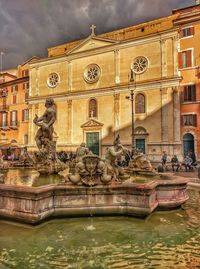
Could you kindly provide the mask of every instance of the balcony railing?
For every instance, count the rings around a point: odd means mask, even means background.
[[[1,123],[0,125],[0,129],[2,130],[6,130],[5,131],[10,129],[8,125],[8,123]]]
[[[7,105],[0,105],[0,112],[4,111],[8,111],[9,110],[9,106]]]

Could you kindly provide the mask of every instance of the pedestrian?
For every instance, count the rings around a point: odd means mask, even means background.
[[[165,166],[167,161],[167,155],[166,151],[163,151],[163,154],[161,160],[163,166]]]
[[[178,160],[177,155],[174,155],[171,160],[172,168],[173,172],[174,172],[176,167],[176,171],[177,173],[180,167],[179,161]]]

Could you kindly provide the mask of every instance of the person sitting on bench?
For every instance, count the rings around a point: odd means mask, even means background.
[[[175,170],[175,168],[177,173],[180,167],[180,165],[178,159],[176,155],[174,155],[171,160],[172,167],[173,173]]]
[[[191,171],[192,164],[193,160],[191,159],[190,154],[187,154],[184,160],[185,171],[188,172],[186,171]]]

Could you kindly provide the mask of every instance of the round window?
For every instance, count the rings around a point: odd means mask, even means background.
[[[47,81],[48,86],[51,87],[56,87],[58,85],[59,81],[59,77],[57,73],[51,73],[48,78]]]
[[[99,79],[101,71],[99,66],[95,64],[91,64],[89,65],[88,65],[84,72],[84,79],[89,83],[93,83],[95,82]]]
[[[146,71],[148,67],[148,59],[146,57],[142,56],[135,58],[133,63],[132,68],[133,72],[137,74],[140,74]]]

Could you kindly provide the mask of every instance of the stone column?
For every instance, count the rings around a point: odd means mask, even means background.
[[[167,75],[167,59],[166,55],[167,57],[166,50],[166,40],[162,40],[160,41],[161,43],[161,77],[166,77]]]
[[[174,87],[173,90],[173,119],[174,127],[173,125],[174,137],[174,142],[180,142],[180,98],[179,87]]]
[[[115,132],[119,127],[119,123],[120,124],[119,120],[120,116],[119,118],[120,106],[120,94],[114,94],[114,128]]]
[[[114,63],[115,67],[115,84],[117,84],[115,85],[120,84],[120,53],[118,49],[117,48],[114,52],[114,61],[115,65]]]
[[[71,144],[72,142],[72,100],[67,100],[67,143]]]
[[[161,88],[161,134],[162,142],[168,142],[168,90],[167,88],[163,88],[162,90]]]
[[[40,68],[36,67],[36,80],[35,85],[36,83],[35,95],[38,96],[39,96],[40,92],[39,94],[39,84],[38,86],[39,82],[38,84],[39,78],[39,69]]]
[[[33,123],[34,125],[33,120],[33,111],[32,106],[34,105],[30,104],[28,106],[29,111],[29,115],[28,128],[28,145],[31,146],[32,146],[34,142],[33,133]]]
[[[178,46],[178,35],[177,35],[173,37],[172,40],[172,45],[173,61],[173,70],[174,76],[177,76],[178,74],[178,48],[177,50]]]
[[[71,61],[68,61],[68,91],[72,91],[72,65]]]

